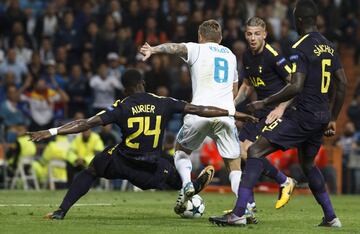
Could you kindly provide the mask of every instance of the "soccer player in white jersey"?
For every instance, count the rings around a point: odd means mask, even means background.
[[[191,179],[192,164],[190,158],[192,151],[200,147],[205,137],[208,136],[215,140],[219,151],[224,161],[226,167],[229,173],[232,191],[237,195],[239,184],[241,178],[239,142],[234,118],[235,108],[233,99],[238,90],[238,76],[236,66],[236,57],[228,48],[220,45],[222,39],[221,26],[216,20],[204,21],[199,27],[198,34],[198,43],[167,43],[152,47],[147,43],[143,45],[140,51],[144,56],[143,61],[147,60],[152,54],[162,53],[173,54],[179,56],[187,63],[190,68],[192,84],[193,98],[191,103],[198,105],[209,105],[214,106],[228,110],[231,115],[227,117],[211,118],[206,118],[190,115],[185,116],[183,125],[177,136],[175,151],[175,165],[182,179],[183,187],[180,191],[179,196],[174,209],[177,214],[184,212],[187,200],[191,198],[195,191]]]

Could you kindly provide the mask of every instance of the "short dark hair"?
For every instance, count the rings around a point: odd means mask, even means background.
[[[199,27],[199,32],[202,37],[208,41],[217,42],[221,41],[222,37],[222,31],[221,26],[218,21],[211,19],[210,20],[204,21]]]
[[[143,77],[139,70],[135,69],[127,69],[122,77],[122,83],[123,85],[126,89],[129,88],[135,87],[137,85],[141,82],[143,81]]]
[[[316,18],[318,14],[318,12],[317,5],[311,0],[300,0],[298,1],[297,1],[294,13],[295,18],[301,18],[306,25],[315,25],[316,23]]]

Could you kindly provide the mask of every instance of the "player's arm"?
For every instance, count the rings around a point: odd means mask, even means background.
[[[340,112],[341,109],[344,102],[346,92],[347,80],[344,70],[342,68],[335,71],[333,80],[335,87],[335,96],[332,100],[332,103],[330,104],[331,108],[331,120],[326,130],[325,131],[324,135],[329,137],[335,135],[336,131],[336,121]]]
[[[235,119],[239,120],[240,121],[247,121],[254,122],[254,123],[258,122],[258,119],[250,115],[243,113],[239,112],[235,112],[234,114],[229,113],[229,112],[230,111],[219,108],[210,106],[200,106],[187,103],[184,108],[184,112],[190,114],[192,114],[204,117],[216,117],[233,115]]]
[[[178,56],[186,59],[188,56],[188,52],[187,48],[185,44],[179,43],[166,43],[162,44],[153,47],[146,43],[140,48],[140,52],[143,56],[144,54],[143,61],[146,61],[151,55],[161,53],[177,55]]]
[[[278,92],[262,100],[256,101],[249,104],[247,106],[250,111],[253,111],[261,109],[269,105],[276,104],[287,101],[293,98],[303,90],[304,83],[306,76],[306,74],[300,72],[296,72],[294,73],[293,73],[291,78],[291,82]]]
[[[81,119],[73,121],[72,121],[57,128],[54,128],[46,130],[34,132],[28,132],[26,133],[30,138],[31,141],[35,141],[36,142],[45,139],[49,138],[54,135],[64,135],[78,133],[82,132],[97,126],[103,125],[103,122],[99,115],[94,116],[87,119]]]
[[[281,103],[272,110],[267,116],[265,122],[267,124],[269,124],[282,117],[286,109],[293,101],[293,99],[291,99],[287,101]],[[289,83],[291,80],[291,74],[289,74],[284,78],[283,78],[286,83]]]
[[[246,99],[251,93],[253,89],[248,79],[244,79],[234,100],[235,107],[236,106],[240,103],[241,103],[246,100]]]

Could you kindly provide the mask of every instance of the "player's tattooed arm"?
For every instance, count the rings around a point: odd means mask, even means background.
[[[70,134],[79,133],[100,125],[103,123],[101,119],[98,115],[96,115],[92,117],[87,119],[81,119],[73,121],[72,121],[57,128],[46,130],[34,132],[28,132],[26,133],[30,138],[31,141],[35,141],[36,142],[45,139],[49,138],[54,135],[65,135]]]
[[[248,79],[244,79],[244,80],[241,86],[240,87],[238,92],[234,100],[234,102],[235,106],[242,102],[246,100],[246,99],[251,93],[253,88],[252,87]]]
[[[185,106],[184,112],[189,114],[193,114],[204,117],[212,117],[229,116],[229,112],[230,111],[219,108],[210,106],[200,106],[187,103]],[[240,121],[248,122],[247,121],[255,123],[259,121],[256,117],[243,113],[239,112],[235,112],[233,115],[235,119],[236,119]]]
[[[152,54],[164,53],[169,54],[178,55],[176,56],[182,57],[186,59],[188,54],[187,48],[184,44],[178,43],[166,43],[162,44],[153,47],[146,43],[140,48],[140,53],[144,55],[143,61],[147,60]]]

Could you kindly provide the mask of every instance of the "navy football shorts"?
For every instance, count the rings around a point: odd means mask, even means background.
[[[107,147],[106,149],[96,155],[89,166],[94,168],[97,176],[109,179],[124,179],[129,181],[134,185],[144,190],[149,189],[174,189],[176,190],[181,189],[182,185],[181,178],[177,172],[172,159],[171,160],[160,156],[156,162],[147,165],[143,162],[139,163],[134,160],[130,160],[121,155],[117,150],[112,150],[114,147]]]
[[[280,149],[285,150],[291,148],[298,148],[303,152],[303,156],[308,157],[315,157],[322,143],[323,134],[328,124],[322,123],[313,123],[305,121],[298,120],[296,116],[296,110],[292,114],[288,114],[269,125],[263,128],[261,135],[274,144],[280,147]]]

